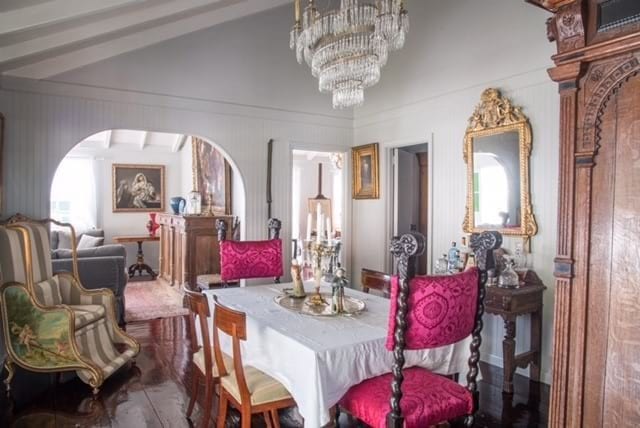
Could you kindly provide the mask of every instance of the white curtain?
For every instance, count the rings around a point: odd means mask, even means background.
[[[59,165],[53,180],[51,192],[51,217],[56,220],[71,223],[77,230],[95,228],[97,224],[96,173],[93,159],[87,158],[65,158]]]

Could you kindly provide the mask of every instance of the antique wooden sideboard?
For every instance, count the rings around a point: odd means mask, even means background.
[[[198,275],[220,273],[220,261],[219,246],[215,224],[216,220],[220,218],[226,220],[228,224],[232,224],[232,216],[187,216],[164,213],[157,216],[157,221],[160,225],[160,278],[172,285],[184,285],[190,289],[196,289],[196,279]],[[232,232],[230,227],[226,238],[230,240]]]
[[[558,53],[552,57],[555,65],[548,73],[560,86],[560,164],[557,256],[555,266],[554,342],[549,426],[554,427],[640,427],[640,299],[640,146],[640,0],[526,0],[553,12],[547,24],[547,36],[557,44]]]

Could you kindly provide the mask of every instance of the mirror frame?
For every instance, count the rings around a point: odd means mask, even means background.
[[[529,164],[532,145],[532,136],[531,127],[528,119],[522,112],[520,107],[514,107],[508,98],[503,98],[499,90],[492,88],[488,88],[482,93],[481,102],[476,108],[470,119],[465,135],[463,155],[467,168],[467,191],[466,208],[463,229],[465,233],[479,233],[489,229],[475,226],[473,206],[473,173],[474,169],[473,158],[473,144],[474,138],[483,137],[514,131],[518,132],[519,138],[520,203],[521,207],[520,227],[514,228],[502,228],[497,230],[504,235],[521,236],[527,240],[537,234],[537,224],[533,213],[530,194],[529,171]]]

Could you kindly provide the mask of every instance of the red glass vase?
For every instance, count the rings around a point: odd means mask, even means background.
[[[150,220],[147,223],[146,227],[148,231],[150,236],[155,236],[156,232],[156,231],[159,227],[159,225],[156,221],[156,217],[157,213],[149,213]]]

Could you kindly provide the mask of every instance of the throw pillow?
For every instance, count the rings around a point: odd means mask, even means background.
[[[64,231],[60,230],[62,231],[58,231],[58,244],[56,248],[63,249],[70,249],[72,248],[71,241],[71,237],[69,232],[68,231]]]
[[[81,237],[77,246],[77,249],[95,248],[103,245],[104,241],[104,237],[93,237],[86,234],[83,234]]]

